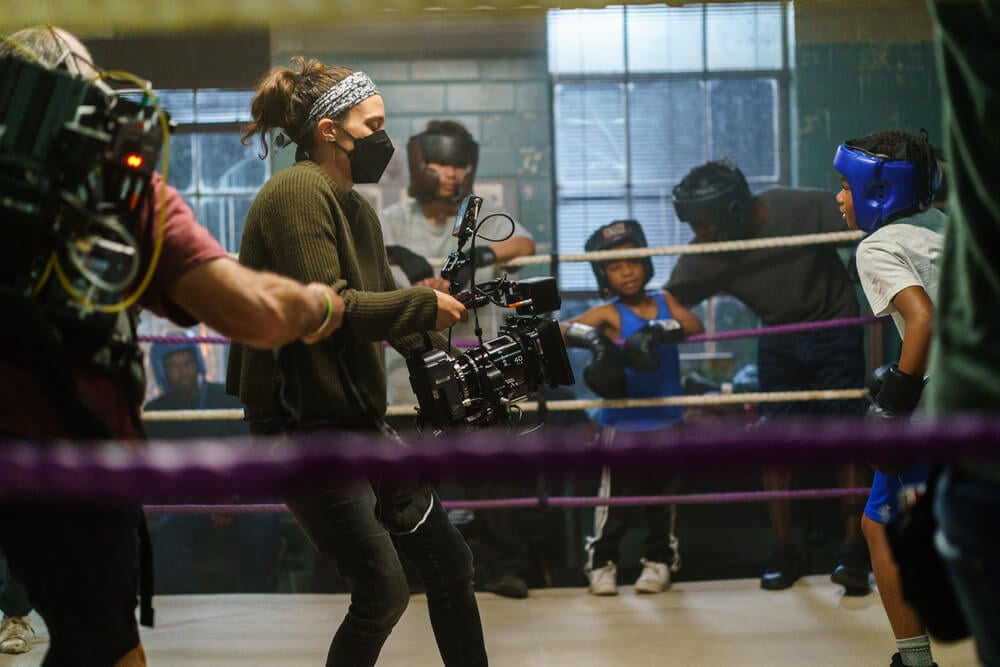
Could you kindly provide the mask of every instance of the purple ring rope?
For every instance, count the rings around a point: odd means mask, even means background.
[[[876,324],[889,319],[888,317],[859,317],[855,318],[841,318],[819,321],[788,324],[694,335],[686,338],[682,343],[696,343],[713,341],[730,340],[772,335],[799,333],[830,328]],[[139,335],[139,342],[165,343],[172,344],[195,343],[228,344],[230,339],[219,336],[192,337],[175,335]],[[464,349],[478,345],[478,341],[474,339],[454,339],[453,343],[456,347]]]
[[[375,440],[358,433],[332,431],[297,436],[295,441],[234,439],[175,442],[158,441],[142,448],[128,448],[115,443],[54,443],[42,445],[14,440],[0,441],[0,496],[98,498],[161,503],[192,500],[228,502],[235,494],[250,503],[350,478],[425,475],[474,477],[518,477],[537,472],[591,471],[605,465],[648,472],[653,467],[672,472],[745,469],[777,464],[789,467],[820,466],[866,461],[937,462],[975,455],[1000,461],[1000,418],[957,415],[946,420],[916,423],[897,420],[830,419],[780,420],[749,429],[722,422],[652,433],[618,432],[613,448],[596,447],[588,429],[550,429],[517,437],[493,430],[440,439],[424,438],[405,447]]]
[[[605,506],[634,506],[675,504],[682,505],[760,502],[775,500],[806,500],[861,496],[868,496],[871,490],[866,487],[849,488],[788,490],[782,491],[758,491],[670,495],[624,496],[605,498],[589,497],[550,496],[545,498],[533,497],[483,500],[445,500],[441,502],[446,509],[484,510],[502,508],[558,507],[571,508]],[[239,504],[219,505],[197,504],[169,505],[146,505],[143,509],[148,513],[195,514],[210,513],[233,514],[282,513],[289,511],[285,504],[274,503],[270,504]]]
[[[862,325],[876,324],[889,319],[888,317],[859,317],[855,318],[842,318],[820,321],[788,324],[757,328],[692,335],[684,339],[682,343],[693,343],[713,341],[731,340],[771,335],[792,334],[831,328]]]

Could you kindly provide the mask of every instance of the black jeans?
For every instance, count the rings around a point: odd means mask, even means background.
[[[414,565],[425,585],[432,628],[444,665],[454,667],[474,667],[488,664],[481,621],[473,589],[473,569],[471,552],[436,496],[428,518],[413,534],[392,536],[375,517],[376,497],[370,482],[366,479],[340,483],[324,490],[287,499],[287,503],[301,526],[321,556],[352,582],[350,606],[330,645],[326,664],[332,667],[374,665],[384,643],[408,604],[409,590],[399,553]]]
[[[938,482],[934,510],[938,525],[935,541],[937,549],[946,565],[952,585],[968,626],[975,640],[980,660],[987,666],[1000,665],[1000,640],[997,630],[1000,626],[1000,537],[996,528],[997,513],[1000,509],[1000,482],[974,476],[965,469],[953,464],[948,466]]]

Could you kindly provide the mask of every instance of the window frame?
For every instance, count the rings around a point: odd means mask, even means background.
[[[632,158],[632,116],[630,107],[635,94],[630,84],[648,82],[676,82],[693,81],[701,84],[703,92],[703,105],[700,110],[706,126],[706,141],[711,142],[710,126],[712,115],[710,84],[716,81],[747,80],[772,80],[775,84],[775,155],[777,170],[775,178],[763,178],[751,175],[747,177],[752,190],[757,191],[766,187],[791,184],[792,175],[792,130],[793,104],[792,89],[793,73],[790,55],[794,45],[790,31],[792,8],[789,3],[781,2],[781,65],[774,69],[709,69],[708,45],[709,41],[708,3],[701,5],[701,20],[702,68],[698,70],[672,71],[630,71],[628,42],[629,6],[622,7],[621,24],[623,33],[624,71],[572,72],[564,73],[551,71],[553,61],[558,59],[550,53],[550,103],[553,110],[553,217],[556,222],[553,226],[553,246],[559,252],[580,252],[584,238],[579,240],[581,248],[561,248],[560,241],[559,209],[564,204],[585,205],[589,202],[623,202],[628,216],[633,217],[638,204],[654,205],[662,201],[663,195],[637,194],[633,173],[636,168]],[[558,141],[559,85],[581,86],[586,85],[622,85],[623,104],[625,173],[622,195],[565,194],[565,185],[560,180]],[[594,299],[597,295],[597,290],[573,284],[567,286],[564,277],[560,275],[562,292],[567,299]],[[551,48],[551,29],[547,36],[547,50]],[[718,159],[722,155],[709,155],[705,159]],[[694,237],[682,232],[681,236]]]

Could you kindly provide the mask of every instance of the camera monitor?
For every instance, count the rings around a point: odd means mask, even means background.
[[[459,242],[458,246],[460,250],[469,240],[475,232],[481,206],[483,202],[483,199],[474,195],[470,195],[461,201],[452,232],[452,236],[458,238]]]

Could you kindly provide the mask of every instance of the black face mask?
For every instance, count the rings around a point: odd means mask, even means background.
[[[335,144],[347,153],[351,167],[352,181],[359,184],[374,183],[378,182],[390,161],[395,149],[385,130],[379,130],[357,140],[345,130],[343,131],[354,140],[354,149],[348,152],[337,144]]]

